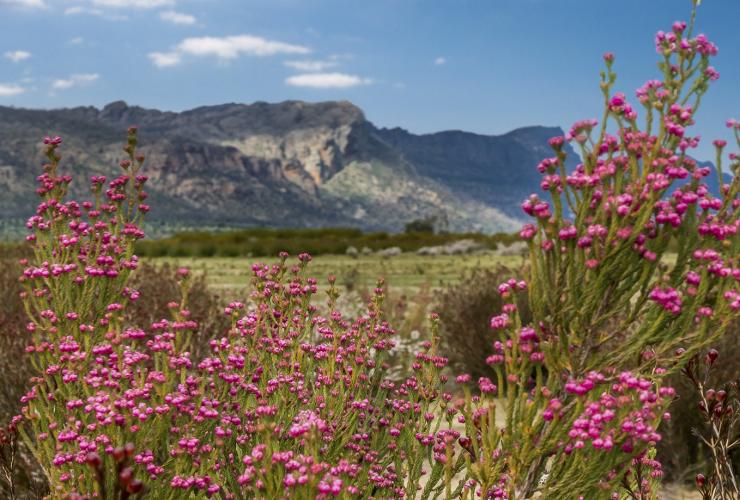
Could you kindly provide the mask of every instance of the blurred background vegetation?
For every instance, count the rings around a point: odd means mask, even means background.
[[[374,251],[396,247],[405,252],[416,251],[423,247],[443,245],[464,239],[473,240],[493,249],[499,244],[508,244],[516,240],[516,236],[509,234],[486,235],[478,233],[457,234],[415,230],[402,233],[387,233],[383,232],[365,233],[358,229],[325,228],[313,229],[282,229],[254,228],[225,232],[183,232],[167,238],[142,241],[137,247],[138,255],[146,257],[200,257],[275,256],[281,251],[286,251],[292,254],[307,252],[313,255],[345,254],[348,248],[352,247],[359,251],[365,248]]]

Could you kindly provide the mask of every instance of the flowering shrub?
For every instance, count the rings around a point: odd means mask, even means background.
[[[692,26],[678,21],[669,33],[660,32],[655,38],[664,80],[651,80],[636,92],[645,117],[643,122],[623,93],[615,93],[614,55],[606,54],[601,84],[605,106],[602,119],[576,122],[566,136],[549,140],[555,154],[538,165],[550,202],[533,194],[521,207],[536,222],[525,225],[520,234],[530,245],[529,281],[510,280],[499,287],[500,294],[511,299],[490,323],[500,336],[488,361],[495,368],[505,401],[497,409],[505,414],[503,425],[494,420],[495,403],[484,395],[494,387],[488,379],[480,379],[481,398],[468,396],[461,410],[467,431],[463,443],[469,478],[464,491],[500,498],[527,498],[538,492],[547,498],[565,498],[577,493],[584,498],[616,497],[649,498],[655,495],[654,482],[663,473],[653,457],[661,419],[671,418],[665,411],[675,391],[661,380],[722,334],[740,309],[738,253],[738,155],[729,154],[733,178],[728,184],[722,170],[724,141],[716,141],[720,194],[715,197],[702,180],[711,173],[688,155],[700,140],[688,133],[703,94],[719,75],[708,63],[718,49],[703,35],[692,36]],[[513,295],[527,287],[533,323],[521,325]],[[573,173],[565,171],[565,141],[579,147],[582,161]],[[732,120],[728,124],[740,144],[740,124]],[[670,247],[679,249],[674,260],[664,258]]]
[[[319,316],[311,298],[317,291],[316,281],[303,275],[311,256],[301,253],[297,265],[288,265],[286,253],[278,266],[253,266],[253,290],[249,305],[233,301],[224,311],[231,320],[230,330],[210,342],[211,354],[200,360],[190,359],[190,336],[197,326],[186,307],[189,271],[181,269],[182,300],[171,304],[173,317],[156,322],[146,331],[123,321],[125,309],[139,299],[139,292],[127,286],[129,274],[139,266],[132,252],[133,243],[143,236],[138,224],[148,208],[143,202],[146,177],[138,173],[144,159],[136,154],[137,133],[132,127],[126,148],[129,158],[120,163],[124,174],[108,183],[101,177],[92,178],[95,203],[63,201],[70,178],[57,174],[59,138],[46,139],[48,162],[40,179],[42,202],[36,215],[29,220],[36,259],[24,269],[24,297],[31,320],[27,327],[35,339],[28,349],[42,375],[23,399],[26,421],[23,432],[48,475],[53,493],[93,494],[120,490],[132,494],[166,486],[169,497],[222,494],[228,497],[332,496],[361,493],[374,496],[407,496],[415,494],[421,478],[427,439],[441,423],[441,414],[434,413],[439,397],[440,370],[447,361],[436,354],[436,342],[426,342],[414,365],[414,374],[397,383],[384,379],[386,353],[393,345],[392,330],[379,314],[383,296],[378,287],[365,315],[353,320],[345,319],[333,306],[338,294],[331,284],[327,317]]]
[[[382,318],[383,289],[379,284],[362,315],[347,319],[336,309],[337,291],[330,279],[326,315],[319,314],[314,298],[319,284],[305,273],[311,256],[302,253],[293,265],[283,253],[280,264],[252,266],[253,291],[247,302],[232,302],[224,309],[231,326],[209,342],[210,352],[200,359],[191,355],[196,324],[188,310],[189,271],[179,270],[182,298],[170,304],[171,318],[140,326],[126,318],[126,310],[142,299],[128,278],[140,266],[133,250],[147,206],[135,127],[130,129],[120,176],[110,181],[98,176],[91,178],[94,201],[81,203],[64,199],[72,177],[58,173],[60,137],[45,139],[48,162],[39,178],[41,205],[28,223],[34,258],[25,263],[22,279],[31,343],[27,348],[38,375],[22,400],[24,420],[13,422],[47,475],[54,497],[151,495],[164,498],[220,497],[227,498],[429,497],[550,498],[654,497],[662,471],[653,450],[674,391],[662,380],[723,332],[740,308],[738,254],[738,177],[727,185],[721,169],[723,143],[717,141],[721,196],[714,197],[701,180],[710,173],[688,156],[699,140],[687,134],[702,95],[718,74],[708,63],[717,50],[703,35],[691,36],[692,27],[677,22],[670,33],[656,36],[665,79],[649,82],[636,93],[647,118],[640,129],[637,112],[614,87],[613,56],[607,53],[602,81],[605,103],[603,119],[577,122],[566,136],[550,140],[555,155],[538,165],[552,203],[533,195],[522,208],[537,221],[521,230],[531,249],[528,281],[508,280],[497,288],[505,305],[489,322],[493,330],[492,377],[479,377],[474,391],[470,374],[457,375],[461,398],[441,391],[447,360],[438,352],[437,317],[432,316],[432,337],[415,356],[409,372],[399,380],[390,378],[386,358],[394,344],[392,327]],[[565,172],[565,141],[580,146],[582,162],[574,172]],[[533,321],[523,325],[515,298],[526,289]],[[663,258],[672,243],[679,250],[673,262]],[[730,155],[732,170],[737,173],[739,157]],[[740,143],[740,124],[729,122]]]

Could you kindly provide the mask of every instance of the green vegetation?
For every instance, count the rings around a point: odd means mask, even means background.
[[[281,251],[286,251],[292,254],[307,252],[315,256],[330,254],[344,254],[349,246],[360,250],[366,247],[374,251],[392,247],[399,247],[405,252],[414,251],[426,246],[442,245],[463,239],[472,239],[494,249],[499,244],[508,244],[518,239],[517,235],[502,233],[491,235],[476,233],[445,233],[437,234],[427,231],[420,231],[395,234],[382,232],[364,233],[358,229],[328,228],[302,229],[285,229],[254,228],[223,232],[192,231],[179,233],[167,238],[156,240],[147,240],[139,242],[136,247],[137,254],[144,257],[200,257],[275,256]]]
[[[436,288],[459,283],[464,277],[466,271],[474,269],[494,269],[501,265],[511,268],[517,268],[523,263],[522,257],[514,256],[501,256],[490,253],[452,256],[420,256],[409,253],[387,258],[375,255],[353,257],[342,255],[327,255],[315,257],[312,263],[312,273],[319,281],[319,285],[326,285],[329,274],[337,277],[337,285],[347,289],[366,290],[374,285],[378,277],[383,277],[391,287],[408,291],[414,291],[424,287]],[[244,287],[248,282],[251,275],[250,265],[257,262],[266,263],[278,263],[278,257],[261,258],[227,257],[201,258],[185,257],[162,257],[149,260],[156,265],[168,264],[178,267],[186,267],[197,274],[205,274],[208,285],[215,289],[235,290]]]

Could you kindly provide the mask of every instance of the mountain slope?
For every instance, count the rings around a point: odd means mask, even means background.
[[[297,227],[346,226],[395,231],[411,220],[432,216],[445,216],[451,230],[511,231],[519,226],[518,202],[538,187],[537,161],[548,154],[547,138],[563,132],[556,128],[534,127],[516,130],[501,136],[486,136],[457,131],[417,136],[401,129],[379,129],[365,119],[363,112],[350,102],[222,104],[175,113],[142,108],[117,101],[102,108],[82,107],[47,111],[0,107],[0,221],[25,218],[34,211],[34,179],[42,160],[40,138],[51,133],[64,137],[62,170],[75,173],[74,195],[86,193],[85,179],[90,175],[115,175],[125,129],[132,124],[139,125],[142,151],[147,157],[146,170],[153,209],[150,220],[190,226],[208,225]]]
[[[500,136],[488,136],[459,131],[449,131],[423,135],[414,135],[402,129],[381,129],[377,132],[387,143],[399,151],[407,161],[417,165],[420,173],[457,191],[466,193],[470,198],[488,205],[497,207],[515,217],[520,217],[519,203],[531,193],[539,190],[540,175],[534,167],[542,158],[553,155],[547,143],[548,138],[563,134],[561,129],[553,127],[528,127],[515,130]],[[574,162],[568,167],[575,168],[574,155],[570,155],[569,160]]]

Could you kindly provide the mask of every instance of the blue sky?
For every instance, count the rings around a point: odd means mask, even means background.
[[[120,99],[143,106],[171,110],[228,102],[346,99],[358,104],[378,126],[400,126],[419,133],[457,128],[491,135],[532,124],[569,126],[574,120],[598,116],[601,100],[597,84],[602,52],[611,51],[617,55],[618,88],[631,96],[643,81],[658,76],[653,41],[654,33],[689,15],[691,0],[81,0],[0,0],[0,105],[45,108],[103,104]],[[696,26],[721,48],[714,62],[721,75],[703,102],[698,129],[705,139],[699,157],[710,157],[709,139],[729,136],[723,125],[726,118],[740,118],[740,0],[703,0]]]

